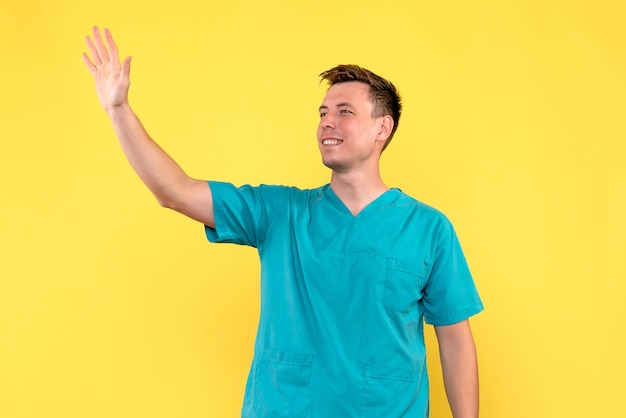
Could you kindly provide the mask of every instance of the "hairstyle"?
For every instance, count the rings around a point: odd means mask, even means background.
[[[394,124],[391,133],[384,144],[383,151],[391,140],[398,126],[402,108],[401,98],[398,91],[394,85],[389,81],[364,68],[351,64],[349,65],[339,65],[320,74],[321,81],[328,81],[329,88],[336,84],[341,83],[355,81],[361,82],[369,85],[370,89],[370,98],[374,105],[373,113],[372,117],[378,117],[388,115],[392,117]]]

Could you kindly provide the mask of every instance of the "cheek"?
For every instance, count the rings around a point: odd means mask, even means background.
[[[321,122],[319,122],[317,128],[317,135],[318,139],[320,139],[324,129]]]

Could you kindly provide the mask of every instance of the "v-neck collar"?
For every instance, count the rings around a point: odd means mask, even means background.
[[[400,190],[396,188],[390,188],[384,192],[366,206],[357,214],[353,215],[349,208],[344,203],[336,194],[330,185],[331,184],[326,184],[325,189],[325,195],[332,206],[345,216],[354,219],[358,218],[364,213],[386,205],[392,202],[397,196]]]

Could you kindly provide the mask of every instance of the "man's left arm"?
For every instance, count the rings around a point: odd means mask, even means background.
[[[477,355],[474,341],[468,319],[454,324],[435,327],[439,348],[444,380],[445,389],[454,418],[477,418],[479,402],[478,377]]]

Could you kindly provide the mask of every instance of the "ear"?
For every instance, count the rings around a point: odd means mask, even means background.
[[[382,118],[378,133],[377,140],[383,141],[383,143],[387,141],[392,132],[394,125],[393,119],[390,115],[386,115],[382,117]]]

